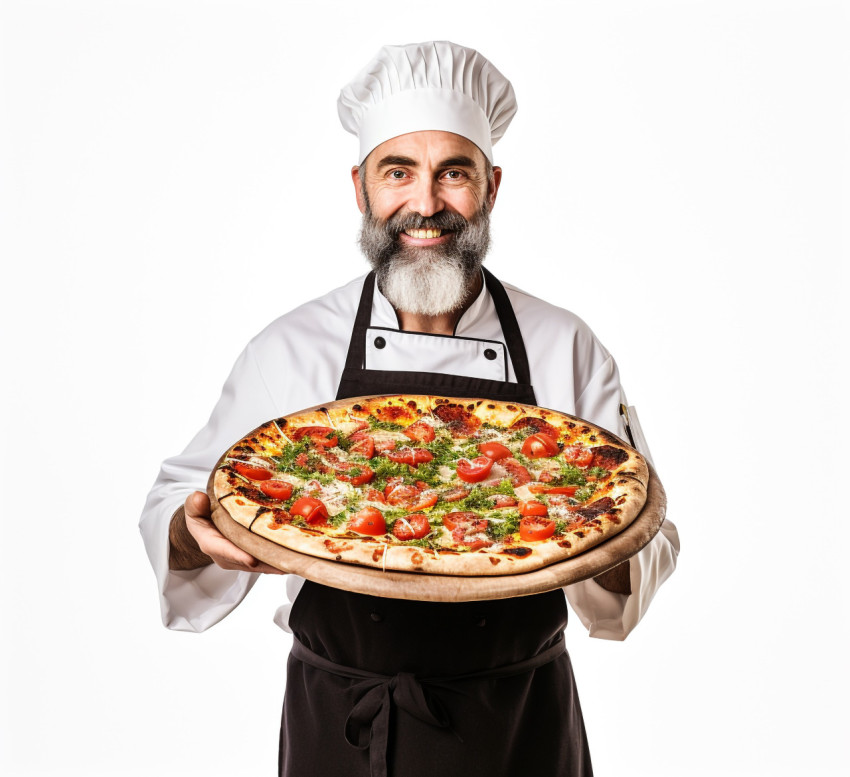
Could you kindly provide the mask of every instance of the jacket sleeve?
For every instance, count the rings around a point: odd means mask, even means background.
[[[170,629],[199,632],[207,629],[222,619],[240,603],[256,581],[259,574],[225,570],[213,564],[196,570],[180,571],[169,570],[169,525],[173,515],[193,490],[205,491],[209,475],[221,454],[249,430],[277,415],[250,343],[237,361],[223,388],[222,394],[209,420],[181,454],[165,461],[147,499],[139,526],[157,580],[163,624]]]
[[[630,595],[609,592],[592,579],[568,586],[565,590],[568,601],[592,637],[622,641],[636,626],[647,610],[657,590],[675,569],[679,548],[678,532],[672,522],[665,520],[658,534],[638,553],[629,560],[631,589]],[[626,440],[626,435],[619,412],[619,405],[626,402],[615,361],[610,356],[596,371],[576,400],[576,415],[610,430]],[[642,453],[651,461],[648,449],[641,449]],[[633,426],[637,423],[636,414],[631,420]]]

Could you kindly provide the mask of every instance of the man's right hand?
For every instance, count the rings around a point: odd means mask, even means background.
[[[238,547],[220,533],[211,520],[209,498],[202,492],[196,491],[187,498],[182,509],[177,512],[172,519],[169,535],[171,544],[170,569],[194,569],[214,563],[223,569],[274,574],[284,574],[281,571],[257,559]]]

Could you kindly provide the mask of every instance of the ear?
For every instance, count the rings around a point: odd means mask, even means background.
[[[488,191],[487,198],[488,204],[490,211],[494,206],[498,190],[501,182],[502,174],[502,169],[494,165],[492,178],[488,182]]]
[[[363,195],[363,187],[360,175],[360,166],[354,166],[351,170],[351,176],[355,191],[357,205],[361,213],[365,213],[366,205]]]

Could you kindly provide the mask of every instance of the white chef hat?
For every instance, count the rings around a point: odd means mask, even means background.
[[[511,84],[491,63],[475,50],[445,41],[382,47],[374,59],[339,93],[338,112],[344,128],[360,138],[359,164],[381,143],[391,138],[416,131],[439,130],[456,133],[474,142],[492,163],[492,147],[504,134],[518,108]]]

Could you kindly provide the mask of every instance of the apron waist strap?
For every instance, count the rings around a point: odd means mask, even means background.
[[[428,693],[428,686],[449,686],[460,681],[503,678],[527,673],[555,660],[566,652],[562,635],[557,642],[537,655],[519,662],[463,675],[429,678],[417,678],[414,674],[402,672],[395,675],[385,675],[338,664],[315,653],[298,639],[294,639],[291,656],[315,668],[340,677],[360,681],[351,688],[358,696],[358,700],[347,718],[344,733],[347,742],[355,748],[369,750],[371,777],[387,777],[386,753],[389,734],[390,709],[393,703],[421,721],[436,727],[451,729],[450,719],[445,708],[438,698]]]

